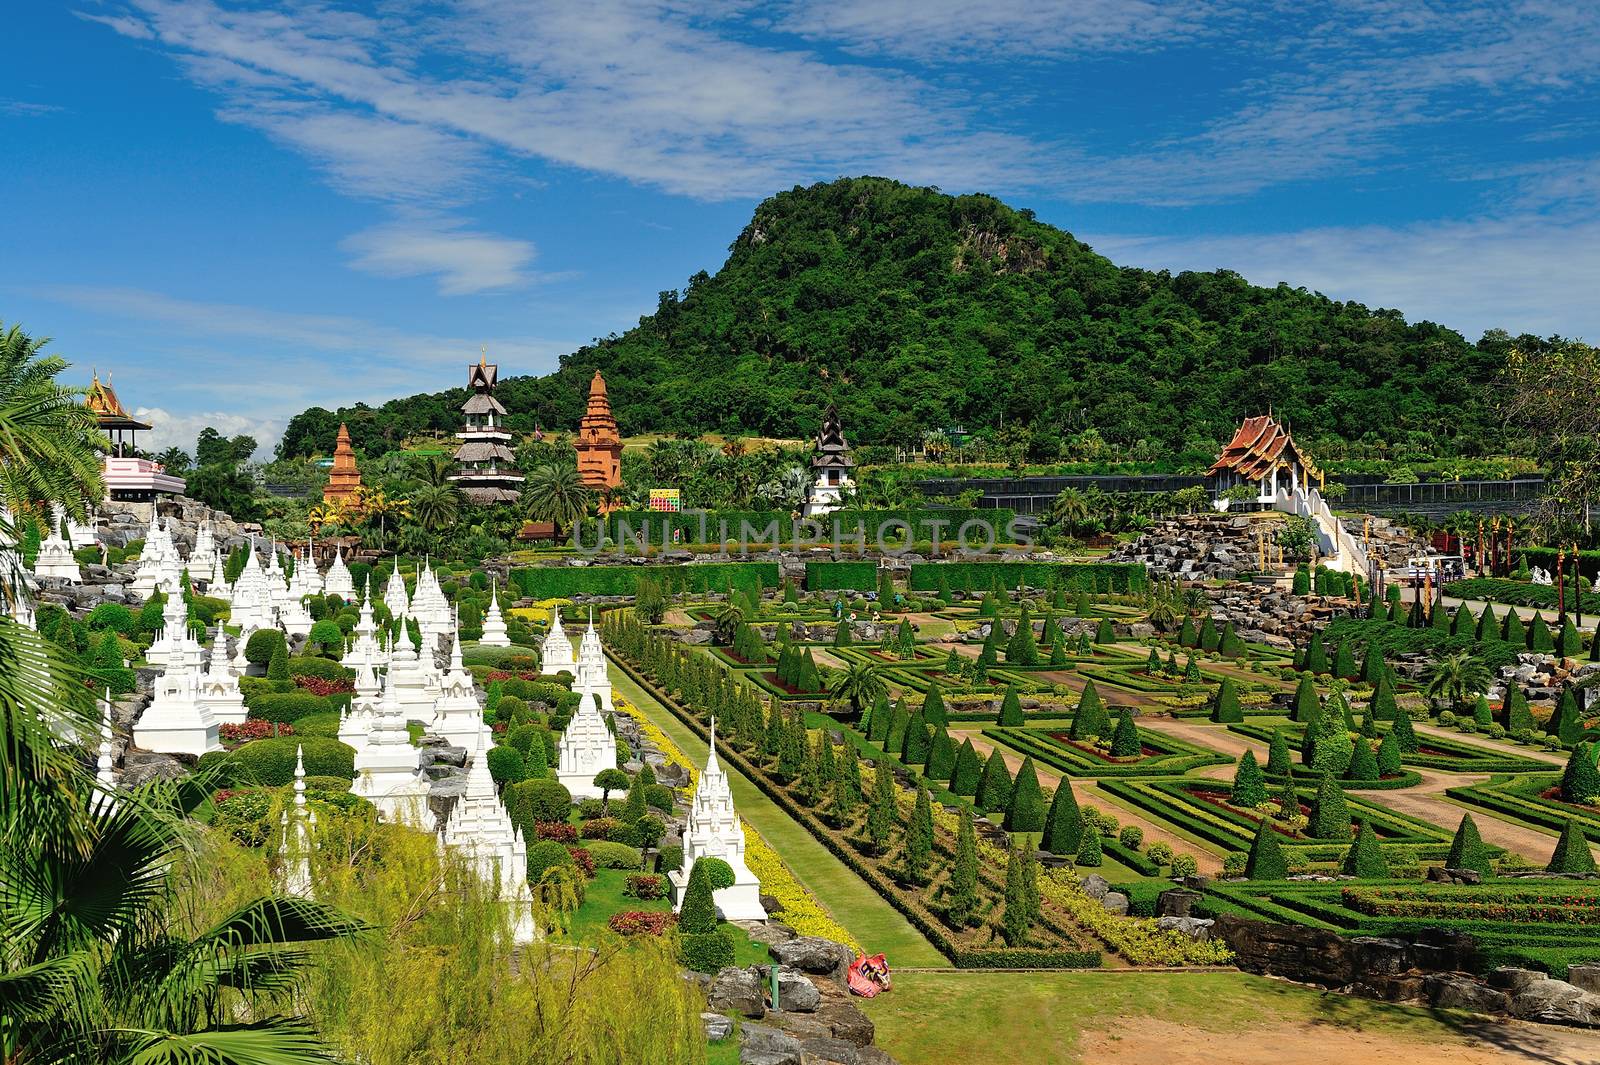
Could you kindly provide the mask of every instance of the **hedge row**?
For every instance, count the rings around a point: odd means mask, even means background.
[[[1082,778],[1107,778],[1153,776],[1178,776],[1198,767],[1231,763],[1232,758],[1141,728],[1136,729],[1142,745],[1155,749],[1158,753],[1131,761],[1112,762],[1095,756],[1050,734],[1066,728],[1048,730],[1011,727],[996,727],[983,730],[983,736],[1071,776]]]
[[[1570,819],[1576,819],[1579,828],[1591,842],[1600,842],[1600,815],[1591,809],[1544,798],[1542,793],[1559,784],[1560,773],[1545,774],[1497,775],[1482,783],[1449,788],[1445,793],[1447,797],[1506,816],[1513,820],[1559,832]]]
[[[667,592],[724,592],[730,585],[749,591],[780,586],[779,564],[772,562],[728,562],[724,563],[692,563],[676,566],[650,566],[610,565],[529,567],[512,570],[510,576],[520,594],[537,600],[568,597],[575,594],[629,596],[636,594],[639,580],[643,577],[659,582]]]
[[[1576,593],[1569,575],[1567,588],[1561,594],[1554,585],[1541,585],[1504,578],[1472,578],[1448,583],[1444,589],[1445,594],[1456,598],[1492,601],[1497,603],[1553,610],[1564,604],[1569,611],[1577,608]],[[1600,614],[1600,595],[1589,591],[1589,582],[1583,582],[1581,601],[1583,613],[1591,615]]]
[[[1102,955],[1094,951],[1045,951],[1014,948],[981,950],[963,949],[954,942],[940,921],[919,906],[910,904],[878,868],[864,861],[854,850],[815,821],[815,813],[800,806],[785,790],[772,785],[766,774],[750,764],[742,753],[730,747],[722,755],[724,762],[731,762],[761,791],[903,915],[926,939],[958,968],[992,968],[1035,967],[1086,968],[1099,966]],[[621,656],[612,659],[695,734],[705,740],[707,732],[702,723]]]
[[[1124,593],[1142,590],[1149,585],[1144,566],[1134,563],[959,562],[912,563],[909,586],[912,590],[935,591],[939,589],[942,575],[945,586],[952,592],[986,592],[997,586],[1007,590],[1015,589],[1019,582],[1034,588],[1061,587],[1093,593]]]
[[[1510,753],[1497,751],[1429,733],[1421,742],[1423,746],[1441,752],[1436,755],[1420,751],[1402,753],[1402,765],[1464,773],[1513,773],[1550,772],[1552,764]],[[1281,731],[1291,748],[1298,749],[1304,730],[1298,724],[1287,723],[1277,728],[1256,724],[1229,724],[1229,730],[1251,738],[1270,743],[1274,732]],[[1379,729],[1381,735],[1389,730],[1384,726]]]
[[[805,588],[809,591],[847,590],[869,592],[876,591],[878,567],[875,561],[822,561],[805,563]]]

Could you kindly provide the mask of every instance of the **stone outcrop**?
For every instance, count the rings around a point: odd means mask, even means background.
[[[1116,547],[1108,557],[1108,561],[1142,562],[1154,576],[1174,576],[1190,580],[1232,580],[1244,573],[1259,572],[1261,555],[1258,531],[1264,523],[1246,514],[1199,513],[1156,521],[1133,542]],[[1385,558],[1392,570],[1410,558],[1427,552],[1427,546],[1408,531],[1384,518],[1372,517],[1370,524],[1372,552]],[[1365,533],[1360,522],[1345,522],[1358,540]],[[1276,551],[1269,542],[1269,564],[1275,563]]]

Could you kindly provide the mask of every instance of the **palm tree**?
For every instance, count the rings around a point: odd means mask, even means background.
[[[1472,698],[1486,691],[1492,682],[1490,671],[1482,661],[1466,652],[1457,652],[1437,660],[1429,665],[1425,679],[1425,693],[1434,701],[1444,701],[1455,707],[1463,706]]]
[[[425,482],[413,491],[410,498],[411,514],[429,534],[434,535],[454,524],[459,516],[464,498],[454,483],[447,480],[437,483]]]
[[[743,611],[731,601],[724,604],[714,619],[715,633],[718,643],[725,646],[732,644],[736,631],[744,619]]]
[[[1088,501],[1080,490],[1066,487],[1051,501],[1050,516],[1053,522],[1060,525],[1071,535],[1091,516]]]
[[[454,463],[449,459],[441,456],[428,456],[416,464],[416,477],[423,485],[435,487],[452,485],[451,477],[455,471]]]
[[[887,687],[882,677],[877,663],[852,661],[847,668],[835,673],[829,689],[830,699],[837,705],[848,703],[853,714],[859,718],[866,707],[873,705],[887,696]]]
[[[58,356],[41,354],[48,338],[32,339],[15,324],[5,331],[0,323],[0,434],[0,501],[13,515],[61,503],[74,518],[86,519],[86,502],[104,497],[98,452],[108,449],[107,439],[99,432],[94,414],[82,403],[83,389],[60,386],[54,378],[68,365]]]
[[[559,532],[574,525],[587,514],[592,495],[591,490],[583,483],[575,465],[551,462],[538,465],[529,472],[522,491],[522,500],[529,518],[538,521],[550,521]]]

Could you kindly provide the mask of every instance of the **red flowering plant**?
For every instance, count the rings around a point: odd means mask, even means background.
[[[312,694],[324,697],[355,692],[354,680],[346,678],[331,679],[312,676],[300,676],[295,678],[295,683],[297,687]]]
[[[257,719],[249,719],[241,723],[225,723],[219,726],[219,736],[226,743],[237,745],[254,740],[276,736],[289,736],[294,734],[294,728],[288,724],[277,724],[275,733],[273,722]]]
[[[613,931],[623,935],[633,935],[644,934],[659,936],[677,923],[677,914],[669,911],[621,911],[611,915],[607,923]]]
[[[537,840],[554,840],[565,843],[574,842],[577,838],[577,829],[568,822],[535,822],[535,835]]]
[[[627,876],[625,882],[624,895],[644,900],[654,900],[665,897],[665,880],[661,875],[638,873]]]
[[[576,865],[587,879],[595,878],[596,870],[594,859],[590,851],[581,847],[572,847],[568,849]]]

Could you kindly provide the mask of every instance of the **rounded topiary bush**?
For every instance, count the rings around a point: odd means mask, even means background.
[[[699,973],[714,974],[734,963],[735,953],[732,937],[725,931],[714,931],[709,933],[685,934],[679,938],[679,960],[687,968]]]
[[[85,620],[90,630],[102,630],[107,629],[126,636],[135,635],[138,631],[138,617],[124,605],[106,602],[98,605],[90,611]]]
[[[274,629],[261,629],[252,634],[246,643],[245,657],[252,665],[263,666],[268,665],[275,650],[286,647],[284,635],[281,631]]]
[[[566,822],[571,808],[572,800],[569,790],[552,776],[517,782],[507,789],[507,806],[513,817],[525,825],[524,831],[535,822]]]
[[[713,891],[732,887],[735,882],[735,875],[729,863],[722,859],[708,856],[697,860],[696,867],[705,866],[704,873]]]
[[[255,719],[292,724],[305,717],[336,712],[328,699],[305,691],[291,691],[282,693],[270,692],[250,695],[247,700],[247,716]]]
[[[603,840],[595,840],[585,844],[597,868],[638,870],[642,863],[642,856],[638,849],[625,844]]]
[[[308,737],[292,736],[251,741],[224,755],[223,760],[231,769],[230,778],[237,783],[273,787],[279,787],[293,782],[297,750],[303,749],[306,776],[339,777],[347,781],[355,777],[353,749],[335,739],[314,736]]]
[[[487,755],[489,772],[496,783],[502,787],[522,780],[525,775],[525,764],[522,754],[512,746],[498,745],[489,749]]]
[[[355,671],[347,668],[330,659],[311,656],[295,656],[288,659],[290,677],[312,677],[328,680],[345,680],[354,679]]]
[[[554,840],[541,840],[529,847],[527,852],[528,876],[530,882],[537,883],[549,869],[563,866],[576,867],[575,860],[566,845]]]

